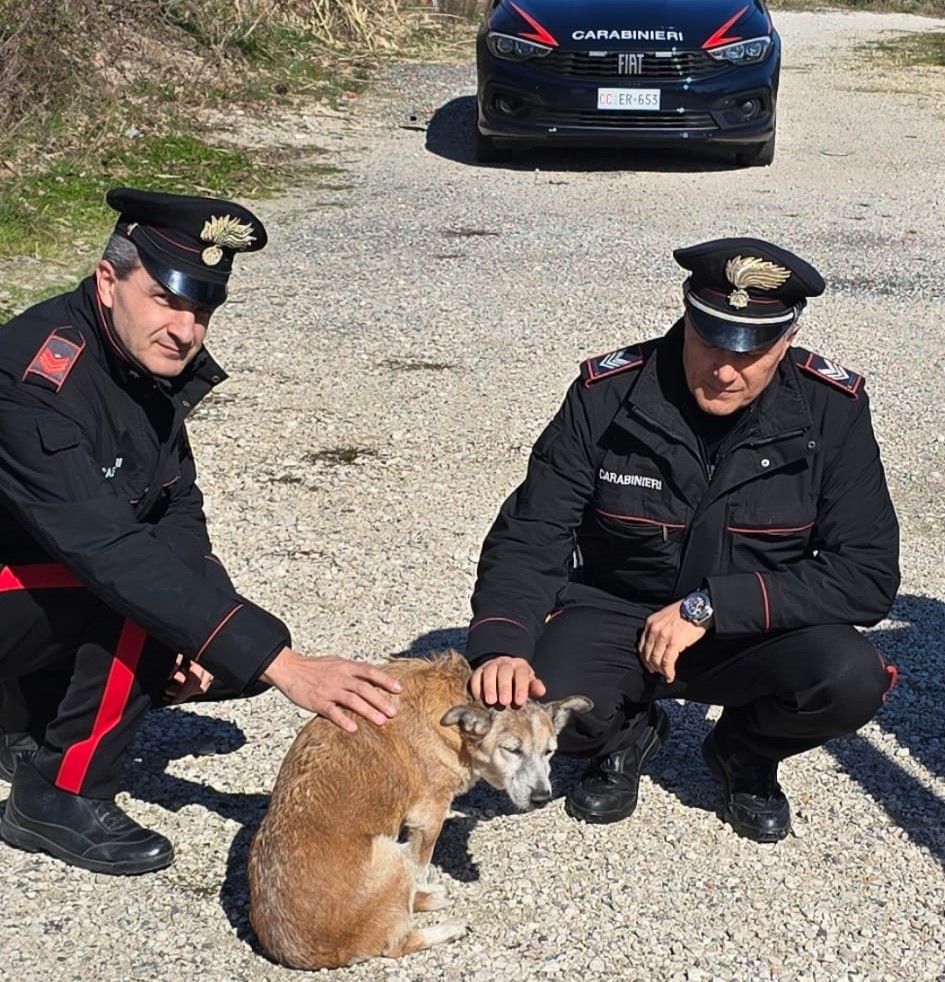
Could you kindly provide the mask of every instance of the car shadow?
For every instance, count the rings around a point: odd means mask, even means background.
[[[743,169],[733,159],[713,150],[698,147],[681,152],[668,149],[656,150],[570,147],[532,148],[525,151],[514,151],[509,160],[498,163],[481,163],[476,160],[474,150],[476,118],[476,100],[474,96],[460,96],[449,101],[435,111],[426,128],[426,150],[438,156],[464,165],[515,170],[534,170],[581,173],[603,171],[694,173]]]

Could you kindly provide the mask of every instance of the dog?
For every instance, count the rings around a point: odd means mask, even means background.
[[[520,811],[543,806],[551,800],[550,760],[556,748],[556,737],[572,713],[591,709],[592,700],[578,695],[545,704],[530,701],[520,709],[495,709],[471,700],[468,689],[470,666],[458,653],[449,652],[433,659],[405,659],[385,666],[402,684],[397,716],[380,727],[362,723],[355,734],[346,733],[326,719],[315,717],[302,728],[282,764],[267,813],[251,844],[248,861],[250,920],[259,942],[270,956],[286,966],[308,970],[345,966],[377,956],[398,957],[459,938],[467,931],[465,921],[449,921],[421,929],[412,925],[411,912],[440,910],[448,905],[445,888],[427,882],[428,865],[452,800],[482,779],[507,794]]]

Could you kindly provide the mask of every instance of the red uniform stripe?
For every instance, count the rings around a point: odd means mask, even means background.
[[[92,730],[88,738],[69,747],[65,753],[55,782],[56,786],[73,793],[78,794],[98,746],[105,735],[119,723],[124,712],[135,677],[135,671],[147,637],[146,631],[129,621],[125,621]]]
[[[227,622],[244,606],[240,603],[230,611],[217,626],[206,640],[199,650],[194,656],[193,660],[198,661],[208,647]]]
[[[58,564],[31,564],[29,565],[5,566],[0,571],[0,592],[49,588],[82,588],[83,584],[64,567]]]
[[[761,574],[756,571],[755,574],[758,580],[762,595],[764,611],[764,631],[769,632],[771,625],[770,610],[768,594],[764,580]]]
[[[898,682],[899,676],[898,668],[893,664],[886,661],[882,654],[877,651],[880,663],[883,670],[886,674],[889,680],[887,689],[883,696],[883,701],[886,701]]]

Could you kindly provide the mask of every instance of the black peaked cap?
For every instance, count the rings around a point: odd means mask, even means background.
[[[825,290],[825,282],[814,267],[791,252],[766,241],[753,238],[725,238],[710,241],[674,251],[673,256],[690,274],[684,285],[686,308],[692,327],[709,343],[724,349],[739,352],[759,350],[770,346],[793,326],[810,297],[819,295]]]
[[[257,251],[266,245],[268,238],[262,222],[248,209],[234,202],[217,198],[171,194],[127,188],[116,188],[107,192],[106,199],[109,206],[120,213],[114,232],[127,236],[137,247],[142,263],[149,274],[174,294],[198,305],[213,308],[224,302],[227,295],[227,284],[236,253]]]

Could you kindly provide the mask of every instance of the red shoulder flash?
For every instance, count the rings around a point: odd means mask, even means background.
[[[78,342],[65,337],[61,332],[68,329],[59,328],[53,331],[36,353],[23,375],[23,380],[39,383],[48,383],[57,392],[61,389],[74,365],[85,348],[85,341],[80,337]]]
[[[864,381],[863,376],[851,371],[819,354],[810,352],[804,361],[798,362],[798,367],[802,370],[837,388],[842,390],[854,398],[858,398],[858,392]]]
[[[601,379],[632,369],[637,368],[642,365],[645,359],[638,348],[621,348],[603,355],[588,359],[581,364],[581,374],[586,387]]]

